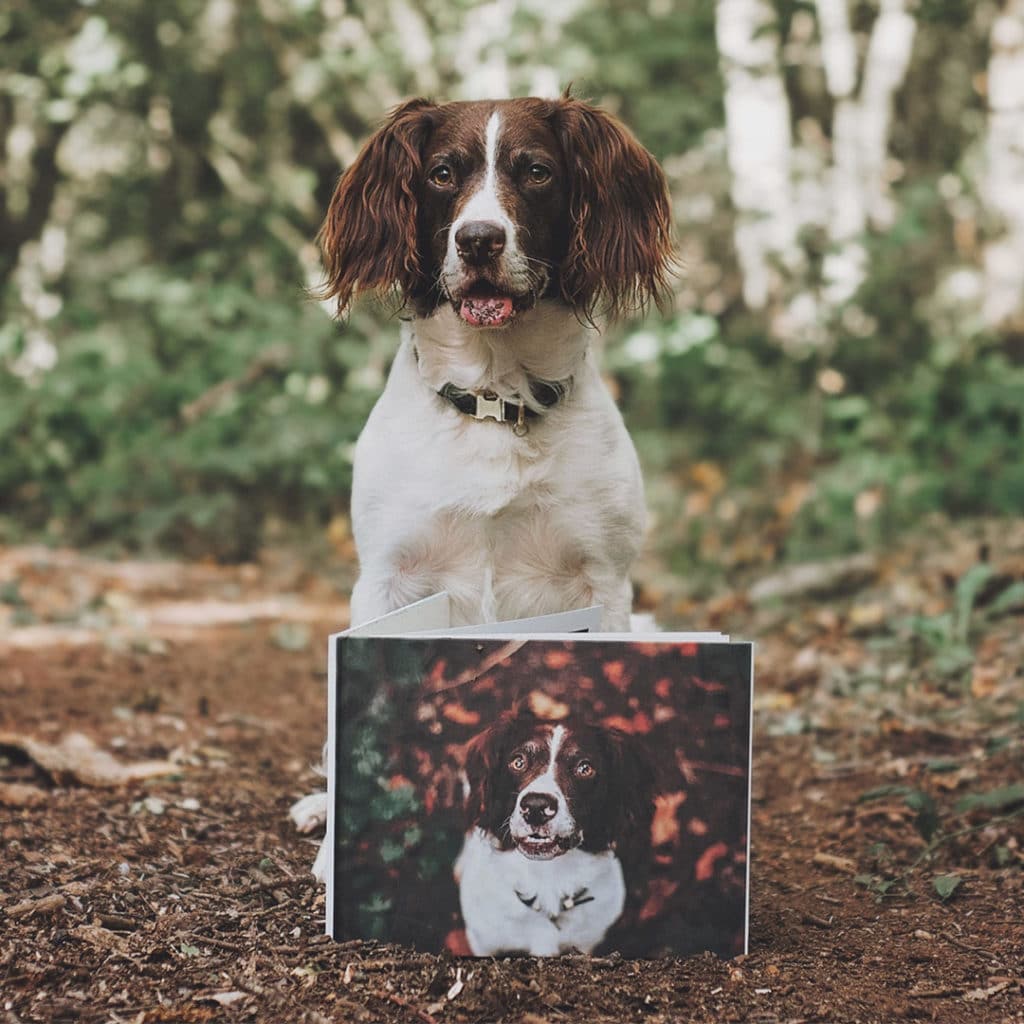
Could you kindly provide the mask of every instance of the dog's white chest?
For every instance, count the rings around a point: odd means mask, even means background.
[[[499,851],[479,828],[467,836],[458,864],[460,902],[470,948],[475,955],[484,956],[507,952],[523,952],[537,956],[593,951],[621,914],[625,899],[625,887],[620,863],[612,850],[592,854],[575,849],[549,861],[529,860],[517,850]]]
[[[641,541],[644,522],[642,487],[635,453],[618,414],[594,372],[581,377],[570,400],[533,423],[527,435],[518,438],[507,423],[479,422],[450,408],[424,387],[412,355],[401,352],[386,389],[358,443],[352,513],[362,572],[353,595],[353,622],[364,621],[443,589],[452,597],[453,624],[519,618],[601,603],[607,609],[605,628],[626,628],[631,595],[626,580]]]

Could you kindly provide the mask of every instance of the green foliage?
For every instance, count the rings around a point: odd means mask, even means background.
[[[986,514],[1014,516],[1024,504],[1024,461],[1018,456],[1024,441],[1024,364],[1013,357],[1005,339],[947,322],[937,330],[920,298],[936,286],[934,194],[909,203],[891,233],[872,242],[871,273],[850,308],[855,313],[831,324],[829,345],[784,351],[759,319],[741,310],[717,319],[687,313],[644,327],[643,338],[653,339],[658,369],[628,359],[630,338],[619,355],[627,419],[654,434],[668,469],[708,459],[727,471],[728,491],[721,496],[740,504],[741,516],[718,526],[731,541],[757,530],[770,536],[779,531],[777,500],[789,484],[802,479],[810,485],[795,517],[784,524],[778,554],[799,559],[847,552],[892,538],[938,509],[955,516]],[[681,568],[701,559],[700,535],[673,535],[667,543]],[[841,391],[827,394],[820,385],[822,371],[840,375]],[[870,514],[856,511],[858,495],[877,495]]]
[[[933,615],[916,615],[896,625],[905,637],[909,636],[918,661],[928,663],[938,679],[963,680],[974,662],[974,649],[980,625],[1014,608],[1024,600],[1024,586],[1019,582],[1011,583],[995,580],[992,567],[986,563],[979,563],[967,571],[956,583],[952,610]],[[983,591],[993,583],[995,591],[981,607]]]
[[[916,813],[914,824],[919,834],[928,842],[932,839],[939,827],[939,815],[937,806],[931,795],[921,790],[903,785],[886,785],[866,792],[859,797],[859,802],[868,802],[890,796],[901,796],[905,805]]]
[[[963,880],[960,876],[951,874],[936,876],[933,880],[934,889],[943,902],[948,901],[960,886]]]
[[[172,548],[226,558],[251,557],[275,522],[315,528],[347,504],[353,442],[381,385],[398,327],[386,311],[365,305],[339,328],[304,293],[317,271],[314,236],[338,172],[391,105],[414,93],[456,96],[467,56],[463,34],[472,3],[413,2],[395,9],[370,2],[239,5],[228,23],[199,0],[112,0],[102,5],[11,0],[0,14],[0,236],[0,541],[35,535],[62,542]],[[985,24],[963,0],[921,0],[914,62],[899,98],[892,145],[906,175],[895,187],[896,222],[868,238],[870,275],[857,295],[822,325],[815,344],[780,344],[768,314],[750,314],[739,300],[713,4],[635,0],[602,6],[590,0],[557,32],[531,4],[516,8],[514,35],[504,41],[513,89],[524,91],[540,66],[621,115],[668,170],[684,247],[697,261],[682,272],[675,314],[611,332],[606,351],[656,499],[667,511],[657,539],[678,569],[838,553],[883,541],[932,513],[1014,515],[1024,506],[1023,365],[1014,338],[993,336],[937,299],[948,271],[965,264],[952,240],[954,223],[975,219],[984,102],[974,85],[986,59]],[[787,68],[794,119],[828,119],[830,106],[820,74]],[[725,483],[706,507],[677,514],[689,469],[711,463]],[[794,295],[816,295],[825,243],[811,231],[804,239],[808,271],[788,284]],[[771,30],[786,38],[815,15],[812,2],[778,0]],[[877,4],[852,5],[856,30],[869,31]]]

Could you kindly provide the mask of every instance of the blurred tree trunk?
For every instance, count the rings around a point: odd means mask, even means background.
[[[834,247],[824,263],[825,299],[833,308],[850,299],[862,282],[866,271],[866,255],[862,241],[869,219],[874,227],[887,227],[893,220],[893,206],[888,194],[886,167],[894,97],[907,76],[917,24],[906,8],[905,0],[884,0],[870,36],[860,91],[856,93],[857,59],[847,0],[816,0],[827,86],[834,102],[832,133],[833,168],[831,181],[832,195],[829,235]]]
[[[984,313],[986,321],[993,326],[1001,326],[1024,316],[1024,0],[1007,0],[991,31],[991,53],[988,70],[988,98],[987,169],[984,192],[988,207],[1001,222],[1002,234],[987,245],[984,255],[986,286]]]
[[[801,263],[797,237],[798,223],[792,195],[792,153],[789,103],[779,66],[779,40],[775,28],[776,14],[768,0],[716,0],[716,36],[723,78],[728,160],[731,176],[731,194],[736,213],[735,243],[743,281],[743,295],[748,308],[763,309],[778,288],[779,276],[772,266],[778,261],[787,270],[793,270]]]
[[[867,255],[861,239],[866,227],[866,205],[864,195],[859,135],[860,113],[856,98],[857,58],[854,36],[850,24],[847,0],[817,0],[817,12],[821,41],[822,58],[828,90],[834,101],[832,131],[832,167],[829,236],[834,248],[826,255],[823,270],[825,300],[832,306],[839,305],[853,294],[863,279]]]

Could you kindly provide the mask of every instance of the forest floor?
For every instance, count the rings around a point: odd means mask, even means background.
[[[721,630],[757,641],[750,954],[728,962],[712,956],[648,961],[600,958],[461,960],[366,943],[336,944],[321,935],[324,896],[308,872],[317,841],[294,833],[286,813],[293,799],[319,786],[314,771],[325,719],[324,637],[346,623],[346,571],[305,570],[286,558],[242,567],[101,561],[74,552],[0,548],[0,1022],[432,1022],[833,1021],[1024,1022],[1024,526],[1001,523],[927,529],[884,554],[787,571],[696,602],[662,579],[641,590],[641,600],[672,626]]]

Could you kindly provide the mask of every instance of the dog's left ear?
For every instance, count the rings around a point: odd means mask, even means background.
[[[327,278],[317,295],[320,300],[336,299],[338,314],[343,314],[356,291],[383,290],[397,286],[406,297],[415,293],[423,281],[417,230],[418,194],[422,165],[422,151],[432,128],[436,106],[427,99],[414,99],[396,108],[386,123],[367,142],[356,159],[339,180],[319,236]]]
[[[649,831],[654,809],[654,797],[657,789],[656,774],[648,748],[642,737],[612,729],[604,732],[605,755],[611,770],[609,774],[615,792],[609,793],[608,806],[609,816],[617,819],[609,822],[612,837],[621,841],[624,836],[643,842],[649,842]]]
[[[652,299],[660,305],[668,290],[668,280],[675,259],[671,233],[671,209],[666,179],[656,160],[616,118],[578,99],[566,96],[555,104],[554,116],[570,176],[570,242],[561,277],[562,296],[583,316],[590,320],[600,311],[613,319],[631,310],[644,309]]]

